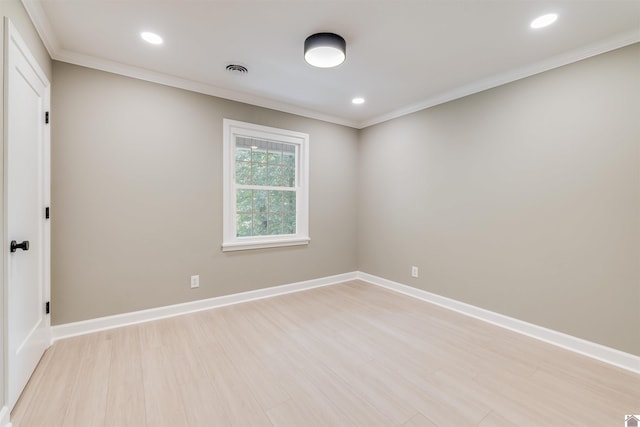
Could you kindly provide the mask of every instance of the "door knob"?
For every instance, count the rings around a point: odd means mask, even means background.
[[[29,242],[28,240],[24,241],[23,242],[18,244],[15,240],[12,240],[10,244],[10,252],[16,252],[17,249],[21,249],[24,251],[28,251],[29,249]]]

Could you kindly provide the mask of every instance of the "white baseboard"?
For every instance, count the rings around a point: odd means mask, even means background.
[[[7,406],[3,406],[0,410],[0,427],[11,427],[12,425],[10,421],[10,412]]]
[[[357,279],[423,300],[460,313],[554,345],[621,368],[640,374],[640,357],[563,333],[503,315],[484,309],[422,290],[362,272],[357,272]]]
[[[356,279],[356,272],[343,274],[262,289],[178,304],[93,319],[53,326],[51,328],[53,341],[74,336],[116,328],[195,312],[209,309],[301,291],[323,286],[336,284]]]
[[[579,338],[487,310],[396,282],[362,272],[353,272],[343,274],[240,293],[168,306],[53,326],[51,329],[53,341],[74,336],[146,322],[229,305],[281,295],[329,285],[337,284],[347,281],[357,279],[401,293],[513,331],[586,356],[636,373],[640,374],[640,357]],[[3,412],[0,410],[0,427],[3,427]]]

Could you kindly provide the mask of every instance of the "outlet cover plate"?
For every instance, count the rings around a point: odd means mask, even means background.
[[[191,278],[190,286],[193,290],[193,288],[198,288],[199,286],[199,275],[192,275]]]

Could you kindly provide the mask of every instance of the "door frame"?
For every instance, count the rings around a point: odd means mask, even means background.
[[[0,253],[2,257],[2,310],[0,323],[2,331],[2,406],[0,410],[0,421],[5,410],[10,411],[9,402],[9,357],[8,339],[9,335],[8,324],[8,289],[9,285],[8,268],[9,259],[8,216],[8,164],[10,160],[7,156],[9,142],[8,137],[8,98],[9,84],[8,70],[9,48],[12,42],[22,53],[45,86],[44,111],[50,111],[50,96],[51,84],[40,66],[14,25],[9,18],[5,16],[4,21],[3,65],[3,110],[2,177],[2,233]],[[45,124],[43,116],[43,157],[41,165],[43,176],[42,206],[50,206],[51,159],[50,144],[50,124]],[[45,301],[50,301],[50,220],[46,220],[43,226],[43,293]],[[50,315],[45,315],[45,332],[49,347],[52,342],[50,323]],[[10,414],[6,414],[8,420]],[[42,214],[44,218],[44,208]]]

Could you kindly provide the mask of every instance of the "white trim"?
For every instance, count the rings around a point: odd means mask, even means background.
[[[418,103],[406,106],[372,118],[361,121],[351,120],[312,110],[279,101],[237,91],[225,89],[204,83],[149,70],[62,49],[39,2],[35,1],[21,0],[24,6],[52,59],[156,83],[262,107],[355,128],[361,129],[453,100],[502,85],[613,50],[636,43],[640,41],[640,31],[636,30],[629,31],[521,68],[492,76],[488,78],[467,84],[428,98]]]
[[[356,279],[356,272],[351,272],[332,276],[289,284],[201,300],[127,313],[53,326],[52,333],[54,341],[65,338],[156,320],[215,308],[297,292],[319,287],[337,284]]]
[[[431,303],[492,324],[545,342],[612,365],[640,374],[640,357],[596,343],[510,317],[484,309],[399,283],[362,272],[357,272],[358,279]]]
[[[10,412],[8,408],[8,406],[3,406],[0,410],[0,427],[10,427],[13,425],[10,421]]]
[[[222,246],[223,251],[227,252],[257,249],[261,249],[278,247],[297,246],[308,245],[311,239],[307,237],[297,238],[285,238],[281,239],[261,239],[260,241],[252,242],[247,242],[223,243]]]

